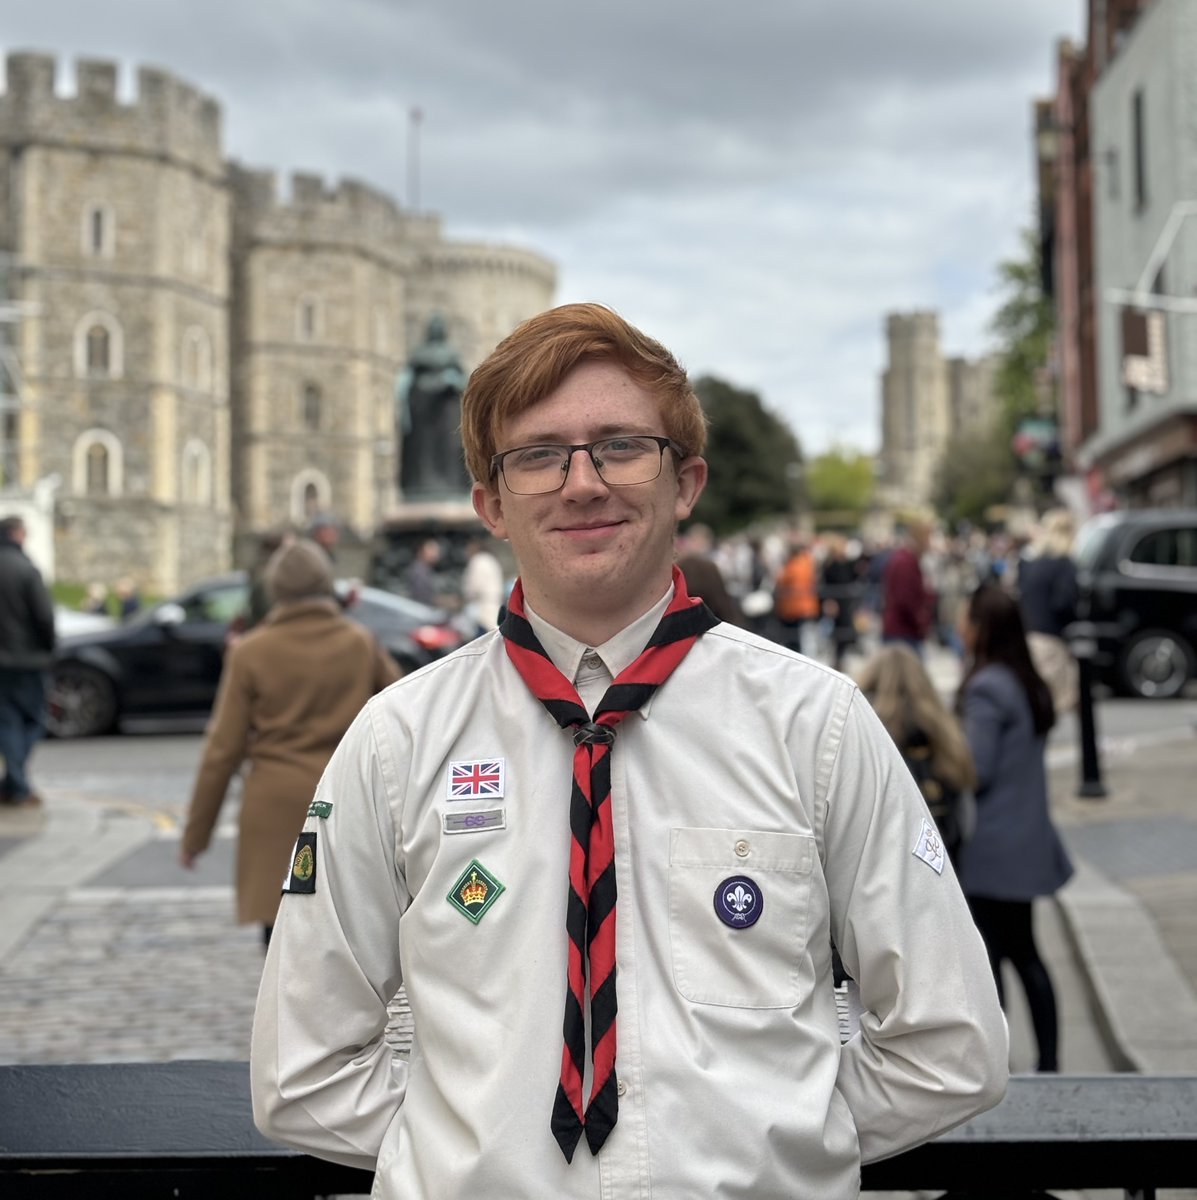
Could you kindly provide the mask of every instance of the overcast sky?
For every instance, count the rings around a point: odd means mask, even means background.
[[[556,301],[602,300],[671,347],[693,374],[711,373],[758,392],[793,428],[810,454],[837,442],[868,450],[877,448],[885,313],[918,308],[939,310],[944,351],[972,356],[988,348],[997,261],[1014,253],[1034,209],[1031,101],[1051,89],[1056,40],[1081,36],[1084,0],[752,0],[720,5],[664,0],[503,0],[42,0],[7,6],[0,34],[4,51],[28,49],[121,61],[123,93],[132,92],[135,65],[159,64],[222,102],[227,153],[246,164],[361,178],[408,202],[408,112],[421,108],[419,206],[441,214],[447,236],[520,244],[553,258],[560,272]]]

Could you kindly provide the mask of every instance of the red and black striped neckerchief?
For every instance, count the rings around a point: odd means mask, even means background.
[[[568,972],[561,1076],[551,1118],[552,1132],[569,1162],[583,1130],[592,1153],[597,1154],[617,1120],[615,946],[616,881],[610,791],[610,755],[617,725],[651,698],[685,656],[699,636],[719,621],[700,600],[689,597],[680,570],[673,569],[674,596],[640,656],[611,683],[591,718],[572,683],[554,666],[525,616],[522,584],[517,579],[501,629],[508,655],[528,687],[563,729],[574,728],[575,749],[570,807],[571,845],[567,910]],[[586,1048],[584,1011],[589,963],[592,1082],[589,1104],[583,1105],[583,1078]]]

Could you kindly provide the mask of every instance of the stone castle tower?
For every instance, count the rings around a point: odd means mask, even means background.
[[[279,198],[273,172],[243,168],[224,159],[218,103],[161,70],[141,69],[134,101],[120,101],[114,63],[79,61],[75,96],[56,95],[56,62],[45,55],[13,54],[7,60],[7,90],[0,95],[0,253],[9,256],[8,297],[26,303],[15,346],[23,377],[18,411],[0,432],[17,484],[26,489],[49,476],[58,476],[55,546],[58,578],[109,582],[128,574],[149,591],[164,592],[229,566],[234,544],[329,510],[356,536],[366,540],[396,504],[395,378],[433,311],[441,313],[467,370],[521,320],[551,304],[556,272],[548,261],[525,249],[446,242],[435,217],[406,213],[391,197],[362,183],[295,174],[288,199]]]
[[[940,349],[938,313],[929,310],[887,315],[886,324],[888,362],[882,376],[882,442],[880,458],[880,498],[888,509],[915,511],[932,509],[936,471],[952,437],[985,432],[994,412],[993,388],[996,360],[992,355],[975,360],[945,358]]]
[[[226,566],[232,519],[229,468],[229,201],[218,105],[161,71],[142,69],[134,103],[119,102],[114,64],[79,62],[75,97],[57,97],[53,59],[20,53],[7,59],[7,90],[0,98],[0,250],[10,255],[9,288],[32,310],[19,326],[15,347],[22,370],[21,404],[14,423],[16,484],[28,488],[47,475],[59,477],[55,540],[58,576],[87,581],[131,572],[143,586],[167,586],[185,574],[179,559],[186,546],[188,576]]]

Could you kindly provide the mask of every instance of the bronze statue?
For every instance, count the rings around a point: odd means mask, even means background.
[[[470,481],[464,465],[460,437],[460,400],[467,376],[456,353],[448,344],[444,320],[435,313],[428,322],[424,342],[413,350],[395,385],[398,433],[401,443],[399,484],[405,499],[431,499],[463,496],[469,493]]]

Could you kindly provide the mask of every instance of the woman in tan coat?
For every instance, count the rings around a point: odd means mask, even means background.
[[[369,697],[399,677],[399,668],[368,630],[344,615],[335,597],[331,563],[324,551],[309,540],[298,540],[280,548],[266,568],[266,582],[274,604],[265,620],[228,649],[204,752],[191,798],[180,850],[181,865],[190,868],[209,844],[231,777],[248,760],[240,814],[236,880],[239,923],[261,922],[267,943],[274,923],[291,850],[300,831],[318,781],[339,740]]]

